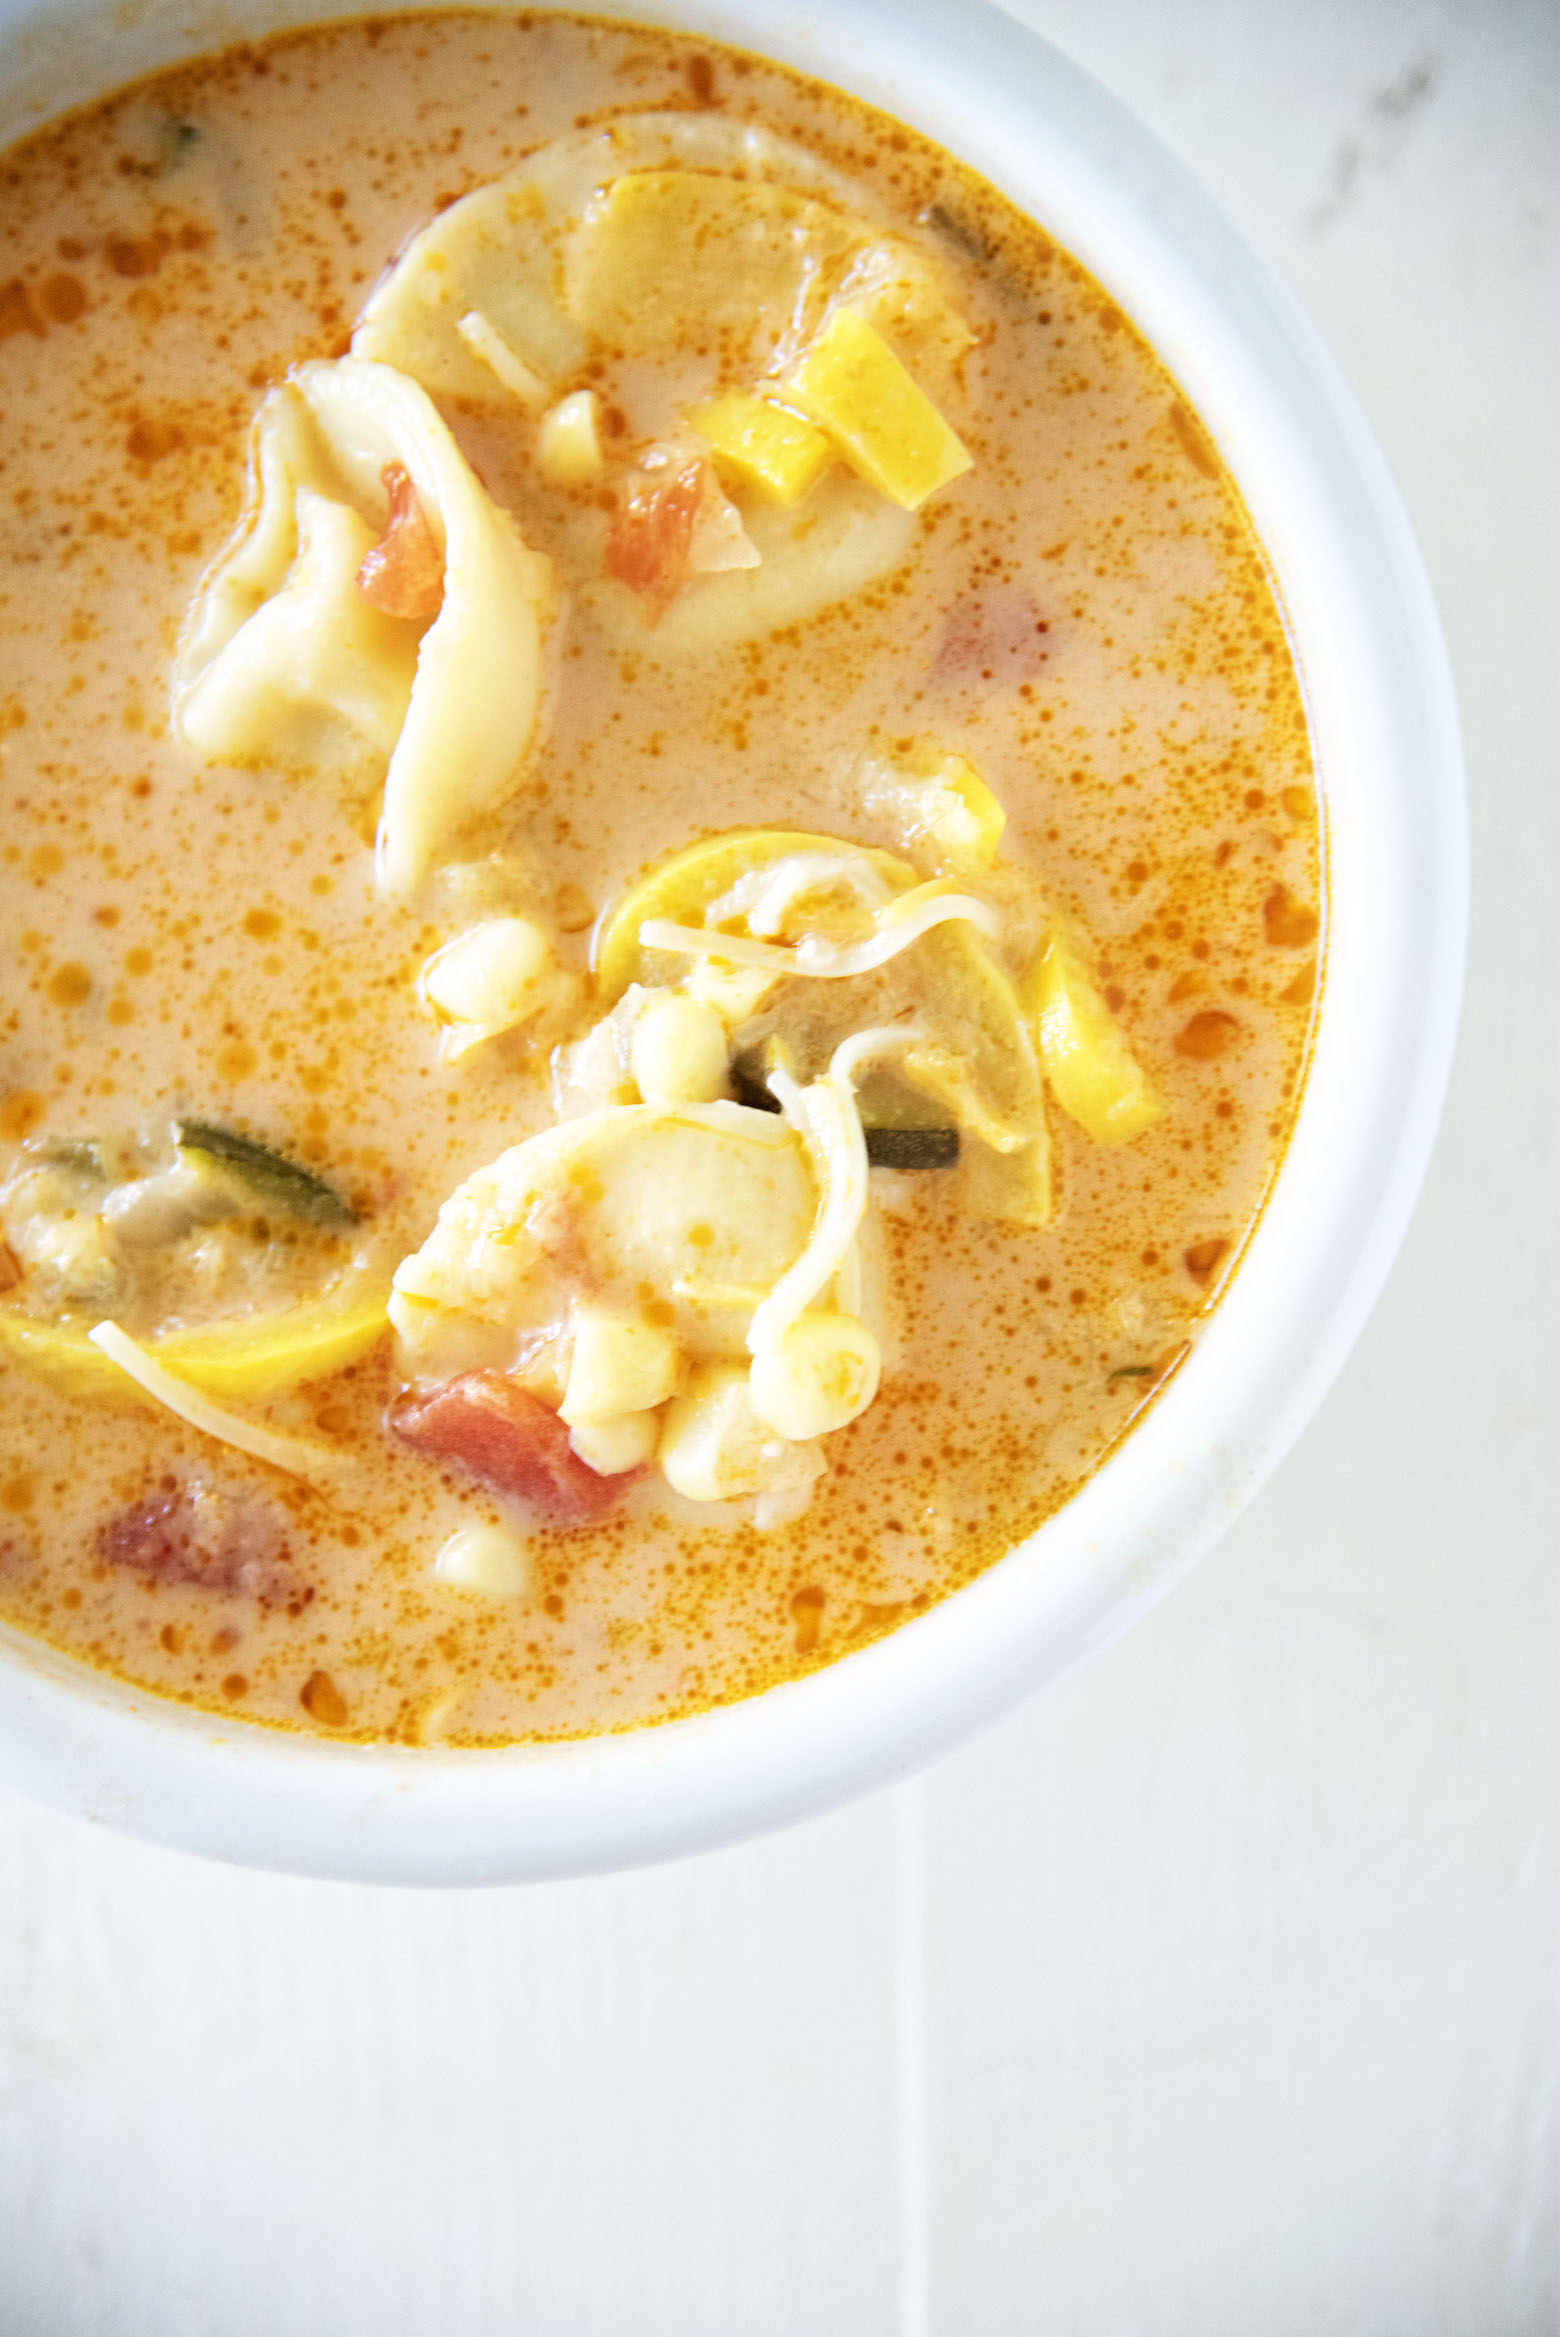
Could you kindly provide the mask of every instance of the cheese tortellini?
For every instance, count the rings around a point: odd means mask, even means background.
[[[247,504],[235,535],[203,578],[182,636],[173,677],[173,726],[190,747],[213,760],[273,762],[285,768],[384,772],[376,861],[380,887],[393,898],[415,896],[441,849],[467,821],[495,808],[512,789],[535,739],[540,713],[544,631],[552,608],[551,564],[527,548],[512,518],[490,500],[419,383],[383,364],[352,358],[303,364],[265,398],[257,417]],[[363,590],[364,565],[387,534],[398,478],[408,482],[435,574],[427,611],[390,614]]]
[[[847,201],[842,182],[801,147],[721,116],[650,114],[561,137],[443,212],[412,240],[359,319],[353,352],[402,369],[436,395],[521,408],[548,427],[588,361],[606,360],[628,442],[700,452],[700,413],[718,390],[777,381],[838,300],[875,322],[940,396],[954,388],[972,339],[931,252],[887,232]],[[862,590],[905,560],[916,537],[916,517],[832,459],[794,503],[742,511],[754,559],[694,577],[669,609],[653,609],[602,569],[608,524],[596,498],[579,498],[563,516],[566,566],[581,603],[613,638],[640,645],[652,631],[657,653],[699,654],[797,622]]]
[[[389,1307],[407,1374],[424,1385],[483,1368],[509,1373],[556,1410],[582,1460],[600,1472],[658,1461],[671,1490],[700,1503],[756,1497],[760,1524],[795,1514],[824,1468],[817,1440],[863,1411],[876,1393],[881,1358],[875,1333],[844,1305],[859,1302],[859,1201],[839,1252],[838,1271],[822,1268],[772,1341],[761,1336],[765,1302],[783,1294],[812,1249],[829,1204],[807,1136],[777,1116],[722,1100],[708,1105],[610,1105],[526,1140],[471,1177],[446,1200],[430,1238],[398,1268]]]
[[[860,219],[847,226],[842,183],[800,147],[721,116],[649,112],[557,138],[444,210],[415,236],[365,306],[352,338],[353,355],[396,366],[437,395],[493,400],[506,389],[482,323],[536,380],[543,395],[584,361],[604,325],[610,334],[667,311],[664,282],[637,281],[641,307],[625,319],[613,305],[621,273],[603,248],[598,222],[612,215],[614,187],[632,173],[706,173],[709,187],[746,187],[759,197],[789,201],[800,224],[826,224],[832,242],[858,242],[871,231]],[[819,260],[802,240],[787,271],[752,275],[759,255],[750,248],[746,282],[720,281],[716,295],[723,308],[735,299],[749,328],[791,325],[802,296],[819,280]]]

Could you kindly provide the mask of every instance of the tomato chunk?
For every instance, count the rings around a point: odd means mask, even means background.
[[[445,557],[407,471],[398,463],[386,465],[380,475],[390,506],[382,540],[365,555],[358,572],[357,585],[371,604],[387,615],[422,622],[437,615],[443,603]]]
[[[404,1398],[392,1411],[389,1425],[406,1444],[431,1460],[453,1463],[493,1491],[519,1499],[550,1523],[576,1526],[594,1521],[614,1503],[625,1480],[598,1476],[572,1451],[567,1427],[548,1406],[501,1371],[482,1369],[464,1373],[425,1396]]]
[[[160,1585],[196,1587],[223,1594],[252,1597],[265,1604],[309,1602],[315,1593],[292,1569],[282,1515],[256,1495],[193,1479],[180,1484],[166,1482],[107,1521],[96,1536],[97,1552],[109,1565],[126,1569]]]
[[[1020,587],[1001,582],[964,598],[949,611],[931,678],[939,686],[1015,688],[1038,680],[1049,655],[1044,642],[1050,628],[1031,595]]]
[[[606,572],[640,595],[655,618],[663,615],[689,578],[695,524],[704,488],[705,461],[699,457],[660,478],[643,476],[616,517],[605,547]]]

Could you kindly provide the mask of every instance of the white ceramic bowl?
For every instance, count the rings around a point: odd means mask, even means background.
[[[0,1646],[0,1776],[64,1808],[192,1850],[300,1873],[464,1885],[578,1873],[682,1854],[784,1823],[907,1773],[1041,1680],[1098,1649],[1164,1594],[1231,1521],[1299,1433],[1355,1339],[1402,1237],[1431,1148],[1452,1052],[1464,952],[1467,841],[1456,709],[1436,613],[1395,489],[1349,395],[1310,330],[1175,161],[1114,101],[1055,52],[980,0],[833,0],[827,12],[797,11],[789,0],[678,0],[637,10],[595,3],[596,14],[645,15],[764,53],[857,93],[969,161],[1081,258],[1133,317],[1193,399],[1240,484],[1277,573],[1307,694],[1328,822],[1331,933],[1319,1037],[1296,1133],[1254,1240],[1195,1353],[1107,1466],[1038,1534],[933,1612],[817,1674],[737,1706],[653,1730],[550,1748],[474,1753],[335,1747],[198,1715],[127,1689],[11,1635]],[[337,8],[264,0],[209,18],[153,0],[132,9],[1,0],[0,136],[173,58]]]

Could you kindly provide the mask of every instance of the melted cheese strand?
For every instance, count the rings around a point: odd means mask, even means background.
[[[878,1027],[854,1034],[836,1049],[825,1076],[803,1089],[783,1068],[770,1073],[769,1084],[786,1118],[803,1137],[822,1198],[817,1218],[804,1248],[755,1311],[745,1344],[753,1356],[777,1345],[805,1309],[845,1269],[859,1234],[869,1193],[866,1143],[852,1084],[853,1073],[866,1058],[924,1038],[919,1026]]]
[[[780,974],[839,979],[877,969],[941,923],[969,922],[990,939],[999,931],[998,918],[986,903],[951,889],[949,879],[933,879],[898,898],[878,914],[873,934],[858,943],[839,944],[821,935],[803,935],[794,948],[708,928],[686,926],[664,919],[649,919],[640,925],[638,937],[641,948],[716,959]]]
[[[844,886],[873,917],[893,898],[880,872],[860,853],[797,852],[748,868],[726,892],[705,909],[705,923],[719,926],[729,917],[745,915],[750,933],[770,940],[782,930],[787,913],[800,898],[829,886]]]
[[[481,311],[471,310],[456,320],[455,331],[473,354],[488,367],[501,384],[529,411],[537,413],[548,404],[551,392],[545,380],[523,360]]]
[[[789,947],[700,927],[687,927],[667,919],[649,919],[640,925],[638,938],[641,948],[695,957],[715,958],[734,965],[747,965],[779,975],[798,972],[795,951]]]
[[[89,1340],[148,1394],[197,1430],[324,1490],[335,1490],[347,1474],[351,1465],[327,1449],[265,1429],[216,1404],[187,1381],[168,1371],[112,1321],[103,1321],[86,1333]]]
[[[836,1278],[835,1289],[835,1303],[840,1312],[860,1318],[862,1314],[863,1292],[863,1278],[860,1255],[860,1243],[858,1239],[852,1242]]]

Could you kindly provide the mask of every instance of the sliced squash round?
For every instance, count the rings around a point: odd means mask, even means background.
[[[131,1402],[149,1402],[111,1361],[89,1342],[84,1332],[47,1324],[7,1307],[0,1307],[0,1360],[13,1363],[66,1394],[78,1397],[119,1397]]]
[[[1047,1078],[1060,1105],[1097,1142],[1109,1145],[1129,1141],[1162,1118],[1165,1106],[1132,1052],[1118,1022],[1076,953],[1059,938],[1052,938],[1036,969],[1031,983],[1040,1049]]]
[[[697,842],[651,865],[600,923],[595,941],[594,966],[605,1004],[613,1005],[633,981],[653,986],[679,980],[687,962],[639,947],[639,928],[653,918],[694,926],[703,921],[705,911],[747,871],[795,854],[847,857],[867,861],[891,892],[904,892],[920,880],[918,870],[893,854],[826,835],[779,828],[748,828],[728,831]]]
[[[367,1353],[387,1327],[385,1286],[377,1285],[370,1293],[358,1288],[347,1302],[338,1296],[307,1301],[261,1315],[168,1334],[145,1344],[157,1361],[215,1399],[263,1401],[304,1383],[333,1374]],[[11,1360],[70,1395],[145,1402],[128,1379],[80,1330],[41,1323],[12,1309],[0,1308],[0,1359]]]
[[[330,1376],[366,1354],[387,1328],[387,1286],[381,1285],[345,1304],[327,1296],[259,1317],[170,1334],[149,1344],[158,1360],[214,1397],[260,1401],[306,1382]]]
[[[862,1083],[863,1118],[873,1123],[905,1125],[904,1086],[929,1099],[928,1126],[955,1121],[968,1134],[1015,1157],[1022,1153],[1023,1219],[1036,1221],[1035,1193],[1048,1191],[1043,1090],[1028,1018],[1013,984],[970,924],[955,922],[936,927],[884,967],[866,975],[826,981],[784,977],[759,1019],[763,1031],[783,1039],[798,1077],[818,1076],[849,1033],[909,1015],[926,1035],[924,1044],[907,1049],[902,1069],[875,1069]],[[806,831],[771,828],[729,831],[703,840],[650,867],[608,914],[598,930],[594,963],[604,999],[610,1006],[635,981],[651,987],[683,979],[688,961],[640,946],[640,929],[651,918],[695,927],[744,872],[796,854],[865,861],[892,896],[921,883],[921,871],[893,853]],[[983,1205],[981,1214],[1009,1214]]]

